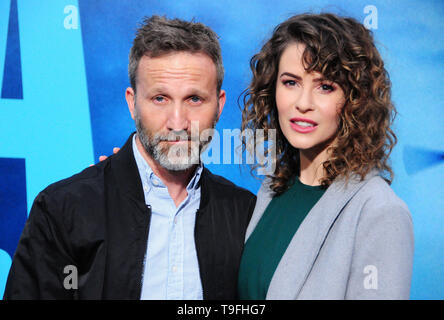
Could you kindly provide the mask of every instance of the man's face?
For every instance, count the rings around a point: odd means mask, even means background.
[[[126,97],[132,117],[135,121],[139,139],[149,156],[166,169],[172,171],[179,171],[189,169],[199,161],[199,156],[205,144],[199,141],[200,131],[214,127],[222,111],[225,101],[225,91],[217,93],[216,66],[208,55],[201,53],[175,52],[152,58],[144,56],[140,60],[137,71],[136,95],[131,87],[126,89]],[[192,145],[200,147],[196,150]]]

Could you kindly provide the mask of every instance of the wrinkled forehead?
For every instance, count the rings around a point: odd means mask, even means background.
[[[204,53],[175,52],[155,57],[143,56],[140,61],[137,73],[137,83],[149,88],[160,87],[167,88],[171,86],[177,89],[177,90],[192,86],[204,90],[211,91],[215,90],[217,85],[216,72],[216,66],[210,57]]]
[[[178,79],[197,81],[201,80],[206,81],[211,81],[216,82],[216,67],[214,63],[208,55],[202,53],[176,52],[155,57],[143,56],[140,61],[137,73],[139,79],[154,80],[171,78],[171,80]]]

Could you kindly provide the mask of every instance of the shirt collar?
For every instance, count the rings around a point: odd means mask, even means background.
[[[166,187],[160,179],[156,176],[151,168],[143,157],[138,149],[136,142],[136,134],[134,134],[132,143],[133,145],[133,151],[134,155],[141,179],[142,179],[142,183],[147,183],[150,188],[155,187]],[[199,182],[203,169],[203,165],[201,161],[196,168],[193,176],[186,187],[187,191],[192,191],[197,189],[201,186]]]

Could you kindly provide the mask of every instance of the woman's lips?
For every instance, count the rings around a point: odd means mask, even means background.
[[[312,132],[317,129],[318,124],[315,122],[309,119],[297,118],[294,118],[290,119],[290,125],[294,131],[301,133],[308,133]]]

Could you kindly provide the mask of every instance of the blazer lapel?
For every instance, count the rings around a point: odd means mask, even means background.
[[[271,201],[273,197],[273,192],[269,188],[269,181],[267,178],[262,184],[257,194],[257,198],[255,208],[247,228],[245,236],[245,244],[254,230],[257,224],[260,220],[268,205]]]
[[[366,176],[365,182],[355,177],[351,177],[347,184],[342,179],[334,181],[308,214],[293,237],[280,262],[272,278],[267,294],[266,299],[275,300],[280,299],[285,300],[298,298],[297,297],[314,263],[319,252],[330,229],[344,207],[353,196],[365,183],[369,178],[377,174],[374,170]]]

